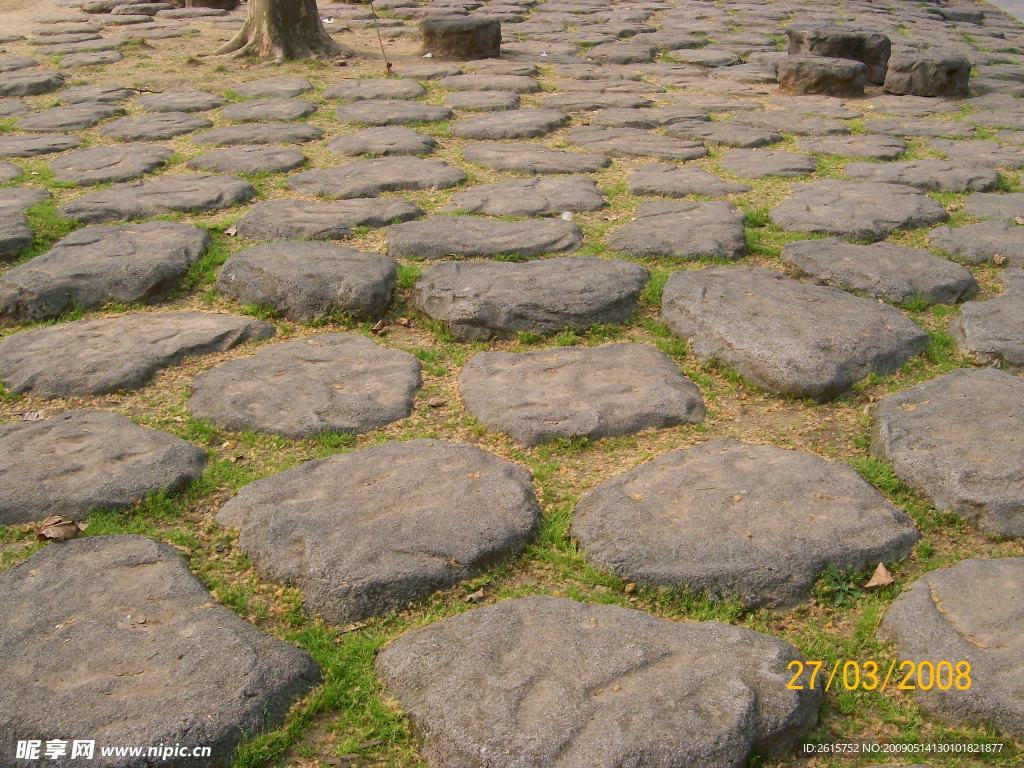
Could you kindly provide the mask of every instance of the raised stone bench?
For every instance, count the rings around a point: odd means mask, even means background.
[[[890,61],[883,88],[887,93],[931,97],[967,97],[971,64],[967,57],[937,53],[913,53],[894,56]]]
[[[787,29],[788,43],[788,54],[793,55],[809,55],[861,61],[867,68],[867,83],[881,85],[885,80],[888,62],[891,54],[891,41],[887,36],[879,32],[839,26],[795,26]]]
[[[841,97],[852,97],[863,96],[868,72],[867,68],[863,63],[849,59],[814,56],[789,56],[779,61],[777,72],[780,91],[797,94],[820,94]]]
[[[450,17],[428,18],[421,22],[420,27],[424,50],[441,59],[472,60],[500,57],[501,35],[500,21],[493,18],[478,18],[469,17]]]

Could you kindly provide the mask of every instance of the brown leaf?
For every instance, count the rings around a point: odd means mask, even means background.
[[[371,333],[374,335],[383,335],[387,333],[388,325],[387,320],[381,319],[374,324],[371,329]]]
[[[883,562],[879,562],[870,579],[864,586],[865,589],[881,588],[893,584],[895,580],[891,573],[886,567]]]
[[[233,237],[237,235],[237,227],[233,225],[224,230],[224,233],[229,236]]]
[[[42,540],[48,540],[61,542],[78,537],[86,526],[59,515],[51,515],[40,522],[37,531],[37,539]]]
[[[484,590],[481,588],[463,597],[463,601],[467,603],[475,603],[480,601],[484,599]]]
[[[43,419],[42,413],[37,411],[28,411],[23,413],[21,417],[21,421],[26,422],[36,421]]]
[[[1007,262],[1007,257],[1001,254],[995,254],[992,259],[993,264],[997,266],[1002,266]]]

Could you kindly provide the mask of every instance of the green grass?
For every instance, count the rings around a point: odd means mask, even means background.
[[[80,227],[78,222],[61,217],[58,213],[55,200],[49,199],[33,205],[26,211],[26,222],[33,231],[34,235],[32,242],[18,254],[18,261],[31,259],[51,249],[55,243]]]

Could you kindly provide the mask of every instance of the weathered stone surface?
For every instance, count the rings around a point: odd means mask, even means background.
[[[961,349],[979,361],[1014,370],[1024,369],[1024,296],[1010,294],[988,300],[967,302],[962,308],[961,314],[955,317],[950,324],[950,330]]]
[[[569,117],[563,112],[551,109],[520,109],[500,112],[458,121],[452,125],[452,135],[462,138],[493,140],[534,138],[544,136],[569,122]]]
[[[147,173],[163,166],[172,154],[171,150],[160,146],[144,144],[133,144],[128,146],[97,146],[71,152],[51,161],[49,166],[57,180],[81,185],[128,181],[143,176]]]
[[[705,408],[698,388],[684,376],[672,360],[655,348],[641,344],[623,343],[594,347],[559,347],[523,353],[479,352],[465,365],[459,378],[459,388],[467,410],[489,429],[504,433],[520,443],[531,446],[560,437],[586,437],[591,439],[635,433],[645,429],[697,423],[704,419]]]
[[[451,76],[443,78],[439,81],[439,86],[456,91],[505,91],[517,93],[535,93],[541,90],[539,82],[533,78],[525,75],[509,74],[472,73]]]
[[[0,135],[0,157],[31,157],[65,151],[81,146],[81,140],[71,136],[51,134],[47,135],[24,135],[8,136]]]
[[[301,466],[244,487],[216,516],[221,524],[240,528],[240,544],[266,579],[297,584],[309,608],[330,622],[342,625],[404,607],[410,601],[464,580],[496,561],[522,551],[540,515],[529,474],[519,466],[473,447],[431,440],[418,440],[377,446]]]
[[[193,169],[224,173],[281,173],[301,167],[307,162],[306,156],[296,150],[280,147],[253,145],[255,146],[238,146],[212,150],[201,154],[189,160],[187,166]]]
[[[311,656],[242,621],[233,611],[217,605],[174,548],[140,536],[92,536],[45,548],[26,561],[0,575],[0,653],[19,660],[7,672],[9,683],[0,692],[0,714],[7,726],[0,737],[0,751],[14,756],[16,735],[49,733],[64,740],[86,732],[100,744],[115,744],[125,738],[138,745],[173,745],[188,749],[208,747],[212,756],[187,760],[196,768],[209,768],[229,762],[234,749],[243,737],[280,724],[292,703],[322,680]],[[94,763],[102,768],[127,768],[141,763],[126,757],[102,758],[97,746]],[[66,659],[61,671],[55,669],[54,658]]]
[[[999,181],[998,174],[993,170],[980,165],[939,159],[924,159],[894,163],[849,163],[844,170],[845,175],[853,179],[905,185],[928,191],[950,191],[955,192],[988,190],[996,187]]]
[[[0,262],[14,259],[22,249],[32,243],[34,236],[33,230],[27,224],[26,213],[29,208],[49,198],[49,193],[39,189],[23,188],[0,189]]]
[[[937,507],[961,514],[987,532],[1004,536],[1024,537],[1024,444],[1020,439],[1024,425],[1024,379],[993,369],[960,369],[881,400],[875,410],[872,449],[878,455],[892,463],[897,476],[932,499]]]
[[[751,178],[761,178],[771,176],[780,176],[785,177],[807,175],[816,171],[816,162],[812,157],[782,150],[765,150],[733,149],[721,158],[720,165],[723,170],[742,177]]]
[[[501,24],[497,19],[482,17],[460,17],[445,16],[425,19],[420,23],[420,31],[423,41],[423,49],[440,59],[469,60],[495,58],[500,57],[501,39]]]
[[[608,236],[608,243],[615,250],[635,256],[654,257],[666,257],[687,260],[706,258],[738,259],[746,250],[743,225],[744,215],[727,201],[711,202],[647,202],[637,207],[633,220]]]
[[[462,91],[447,94],[444,98],[444,104],[451,109],[469,111],[487,111],[510,110],[518,108],[520,104],[520,95],[511,92],[495,91]]]
[[[344,156],[375,155],[379,156],[410,155],[422,156],[432,153],[437,146],[436,140],[432,137],[408,128],[397,126],[384,126],[365,129],[353,134],[338,137],[329,142],[327,147],[330,151]]]
[[[668,280],[663,291],[662,319],[672,331],[690,340],[694,352],[701,360],[716,359],[735,368],[742,376],[769,391],[791,396],[827,399],[850,389],[857,381],[872,372],[886,375],[926,348],[929,337],[898,310],[830,287],[803,284],[765,269],[712,267],[675,272]]]
[[[191,414],[230,430],[256,430],[298,439],[329,431],[362,433],[408,416],[412,409],[415,392],[420,386],[420,363],[411,354],[378,346],[372,340],[353,334],[331,333],[268,346],[250,357],[231,360],[201,374],[193,380],[188,409]]]
[[[54,107],[31,113],[19,119],[17,123],[19,129],[28,131],[57,132],[89,128],[106,119],[123,113],[125,111],[120,106],[100,103],[79,103]]]
[[[833,179],[824,180],[798,185],[793,194],[770,212],[770,221],[785,229],[802,232],[817,232],[873,241],[881,240],[896,229],[924,226],[945,221],[949,216],[944,208],[915,188],[903,185],[868,182],[851,183]]]
[[[537,177],[528,179],[503,181],[492,184],[476,185],[454,195],[444,210],[500,216],[530,216],[567,212],[598,211],[605,205],[604,195],[591,178],[570,176],[553,178]]]
[[[197,130],[211,127],[212,123],[208,120],[183,112],[162,112],[121,118],[103,127],[100,132],[105,136],[123,141],[158,140],[165,140]]]
[[[1024,557],[999,557],[991,559],[970,559],[923,575],[894,601],[883,620],[879,633],[882,638],[894,643],[901,658],[931,658],[970,662],[973,683],[967,690],[914,690],[915,699],[925,711],[957,724],[995,726],[1012,739],[1024,739],[1024,707],[1019,694],[1022,684],[1019,660],[1024,652],[1024,621],[1022,617],[1022,596],[1024,592]]]
[[[253,319],[228,315],[186,311],[178,312],[129,314],[100,319],[75,321],[10,335],[0,341],[0,374],[8,391],[15,393],[29,392],[37,396],[50,398],[77,395],[95,395],[143,387],[158,370],[174,364],[185,357],[226,350],[251,339],[265,339],[275,334],[273,326]]]
[[[0,97],[21,96],[28,96],[42,94],[58,89],[64,82],[63,76],[57,72],[38,69],[22,69],[16,71],[0,74]]]
[[[312,90],[313,86],[306,78],[299,76],[280,76],[253,81],[237,86],[233,89],[237,94],[245,98],[292,98]]]
[[[459,184],[467,178],[464,172],[440,160],[405,157],[386,157],[351,162],[335,167],[304,171],[289,178],[288,183],[289,188],[301,194],[341,199],[375,197],[385,192],[448,188]]]
[[[584,330],[597,323],[624,323],[636,309],[636,299],[649,277],[648,269],[623,260],[582,257],[564,257],[518,263],[502,262],[447,262],[427,267],[416,284],[414,300],[418,308],[430,317],[446,324],[454,337],[463,340],[516,336],[519,332],[552,333],[567,329]]]
[[[674,198],[686,197],[692,195],[715,197],[747,191],[751,188],[746,185],[723,179],[700,168],[660,164],[655,164],[641,167],[632,172],[629,180],[630,192],[635,195],[657,195]]]
[[[597,171],[610,165],[610,160],[606,155],[590,153],[569,152],[550,148],[539,144],[486,142],[470,144],[463,148],[462,155],[465,161],[490,167],[496,170],[530,173],[585,173]]]
[[[228,208],[255,196],[256,191],[249,182],[235,177],[192,174],[163,177],[152,181],[140,181],[118,184],[106,189],[87,193],[70,201],[58,210],[62,217],[88,222],[102,222],[139,219],[181,211],[202,212]]]
[[[780,91],[797,94],[820,94],[841,97],[854,97],[863,96],[868,74],[867,67],[862,63],[854,60],[819,56],[791,55],[779,60],[777,68],[777,74]]]
[[[262,202],[252,207],[236,224],[237,235],[254,240],[341,239],[351,235],[355,227],[381,227],[418,218],[424,211],[401,198],[358,198],[327,203],[299,200],[281,199]]]
[[[229,126],[218,128],[190,137],[193,143],[202,146],[229,146],[259,144],[290,144],[305,143],[322,138],[323,132],[317,127],[301,123],[269,123],[259,124]]]
[[[109,302],[152,302],[175,288],[211,243],[206,230],[184,223],[156,221],[137,225],[93,226],[76,230],[57,243],[50,251],[15,267],[0,276],[0,323],[26,323],[57,317],[76,308],[97,308]]]
[[[818,154],[827,154],[881,160],[895,160],[907,151],[908,146],[905,141],[891,136],[853,135],[815,138],[800,137],[796,141],[797,147],[803,151]]]
[[[864,128],[867,132],[907,138],[934,138],[938,137],[953,138],[970,138],[975,132],[974,126],[964,122],[952,120],[938,120],[926,118],[917,119],[911,118],[877,118],[864,121]]]
[[[884,498],[849,465],[767,445],[752,445],[721,438],[686,450],[673,451],[607,481],[585,494],[576,506],[571,530],[590,560],[628,580],[650,585],[704,591],[720,597],[738,596],[746,606],[791,606],[808,597],[820,573],[831,565],[846,570],[904,558],[920,536],[910,518]]]
[[[86,51],[78,53],[73,53],[62,56],[60,64],[63,69],[111,64],[120,61],[124,58],[120,52],[115,50],[109,50],[105,51]]]
[[[799,241],[787,244],[781,252],[781,260],[800,275],[812,277],[816,282],[899,303],[918,298],[931,303],[954,303],[973,296],[979,288],[970,270],[925,251],[885,242],[866,245],[852,244],[833,239]]]
[[[1015,264],[1024,264],[1024,228],[1015,226],[1009,222],[995,220],[953,227],[940,227],[928,233],[929,243],[970,264],[981,264],[1000,255]]]
[[[2,161],[0,161],[0,184],[5,184],[18,179],[22,174],[22,168],[16,164]]]
[[[892,56],[888,64],[888,68],[884,83],[884,89],[887,93],[931,97],[941,96],[959,98],[967,95],[971,64],[967,57],[939,52],[921,51],[905,52],[901,51]]]
[[[336,313],[361,318],[376,318],[389,304],[397,279],[395,262],[386,257],[328,243],[308,242],[279,242],[257,246],[231,256],[224,265],[216,281],[217,290],[232,297],[241,304],[254,304],[271,308],[279,315],[302,323]]]
[[[416,99],[426,95],[426,90],[415,80],[403,79],[355,78],[341,82],[327,89],[324,94],[324,98],[350,101],[392,99]]]
[[[8,525],[32,522],[54,514],[80,520],[91,509],[127,508],[151,493],[180,491],[199,477],[207,463],[206,453],[192,444],[168,434],[139,426],[127,418],[113,413],[73,409],[44,420],[0,425],[0,524]]]
[[[1018,192],[1005,193],[991,192],[974,192],[964,201],[963,212],[969,216],[984,219],[997,219],[1016,223],[1019,220],[1024,220],[1024,193]]]
[[[765,128],[737,123],[733,121],[727,122],[700,120],[682,120],[665,126],[664,133],[669,136],[703,140],[711,143],[734,147],[751,148],[765,146],[782,141],[781,133]]]
[[[147,111],[154,112],[192,112],[207,111],[218,107],[224,104],[225,100],[219,95],[199,90],[185,90],[181,91],[167,91],[159,93],[150,93],[140,96],[138,100],[138,106]]]
[[[426,219],[398,224],[388,228],[388,254],[396,258],[412,258],[435,259],[448,257],[497,256],[502,255],[525,257],[576,250],[582,243],[582,232],[576,224],[559,219],[539,219],[519,221],[497,220],[471,216],[434,216]]]
[[[821,699],[820,690],[787,691],[787,663],[800,656],[794,648],[773,637],[715,622],[673,622],[616,606],[580,604],[566,599],[538,596],[503,601],[402,635],[377,655],[376,670],[389,696],[398,699],[423,737],[424,755],[432,766],[486,765],[490,755],[500,756],[502,764],[519,768],[621,768],[631,766],[726,768],[744,764],[752,749],[770,755],[783,753],[815,723]]]
[[[999,168],[1018,169],[1024,166],[1024,154],[1016,147],[1000,145],[992,141],[980,140],[963,140],[933,139],[928,142],[928,148],[942,152],[948,159],[964,164],[981,165],[994,169]]]
[[[829,26],[794,26],[786,30],[788,38],[788,54],[793,55],[811,54],[810,55],[861,61],[867,68],[867,82],[878,85],[884,82],[892,45],[890,39],[882,33],[855,27]]]
[[[434,122],[448,119],[453,115],[448,108],[419,102],[377,99],[353,102],[337,109],[335,114],[340,121],[347,123],[374,126],[401,125],[416,123]]]
[[[629,156],[652,157],[663,159],[688,160],[706,156],[708,151],[701,142],[668,137],[633,128],[614,128],[599,126],[587,126],[571,130],[565,138],[570,144],[614,156]]]
[[[0,117],[6,118],[21,115],[28,112],[29,108],[23,100],[11,98],[0,99]]]
[[[282,121],[296,120],[313,114],[316,110],[316,105],[307,101],[296,99],[262,99],[241,102],[225,106],[221,111],[223,117],[231,121],[242,122]]]

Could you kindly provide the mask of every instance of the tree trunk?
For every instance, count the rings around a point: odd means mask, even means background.
[[[228,54],[234,56],[247,55],[279,61],[312,57],[349,57],[353,52],[334,41],[326,32],[321,22],[315,0],[249,0],[248,16],[242,28],[234,38],[216,51],[216,55]]]

